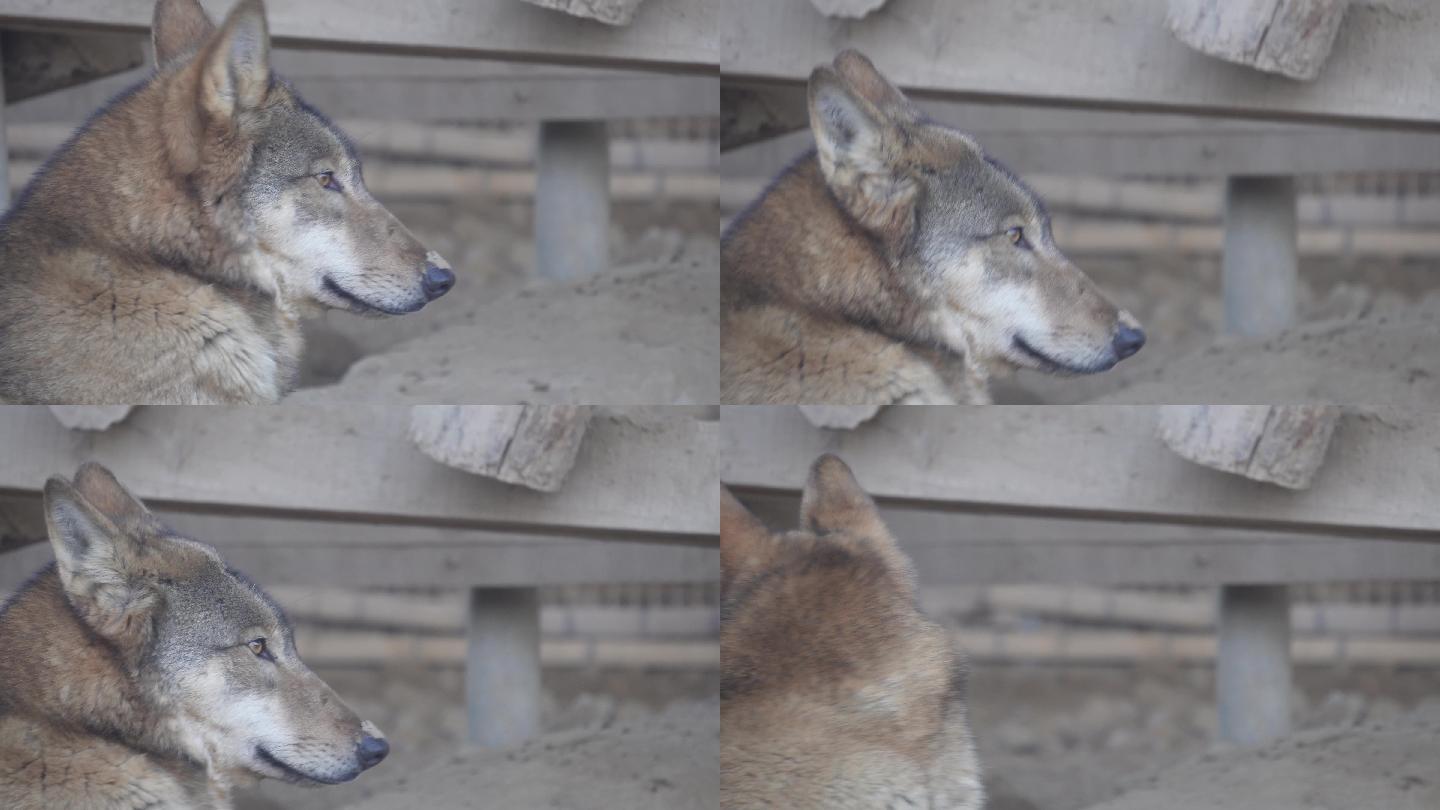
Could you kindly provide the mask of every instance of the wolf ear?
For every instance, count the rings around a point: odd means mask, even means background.
[[[736,581],[760,570],[774,554],[778,547],[776,541],[767,527],[746,508],[726,487],[722,486],[720,496],[720,529],[721,585],[722,595],[728,592]]]
[[[56,558],[59,576],[72,604],[91,627],[102,636],[114,640],[128,638],[133,641],[149,632],[149,619],[159,597],[145,582],[139,571],[140,544],[96,507],[72,484],[57,476],[47,481],[44,491],[44,503],[48,532]]]
[[[918,109],[896,86],[892,84],[879,72],[868,58],[858,51],[848,49],[838,54],[833,63],[835,71],[849,86],[854,93],[867,100],[879,110],[893,119],[910,122],[919,120],[921,115]]]
[[[271,82],[268,28],[263,0],[243,0],[231,12],[210,44],[201,76],[200,97],[202,106],[214,118],[227,121],[242,111],[258,108],[266,98]]]
[[[913,581],[913,567],[884,524],[873,500],[861,487],[848,466],[838,457],[826,453],[815,461],[802,494],[801,507],[801,527],[818,534],[842,533],[846,538],[855,540],[863,547],[884,559],[891,569]]]
[[[109,469],[95,462],[86,462],[78,469],[73,482],[74,487],[87,502],[119,528],[134,528],[153,518],[148,509],[120,483]]]
[[[152,21],[152,37],[157,67],[162,67],[199,49],[215,30],[214,25],[196,0],[157,0]]]
[[[913,228],[915,204],[920,185],[899,152],[903,140],[902,123],[858,92],[836,70],[821,66],[812,73],[808,86],[809,113],[820,165],[826,181],[842,205],[862,226],[894,243],[904,242]]]

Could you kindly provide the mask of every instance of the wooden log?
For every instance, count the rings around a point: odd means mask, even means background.
[[[1321,466],[1341,413],[1337,406],[1186,405],[1160,407],[1158,436],[1169,448],[1190,461],[1216,469],[1294,489],[1307,489]]]
[[[449,466],[544,492],[557,492],[574,464],[589,422],[589,406],[510,405],[500,406],[468,405],[420,405],[412,407],[410,437],[429,457]]]
[[[852,429],[874,417],[882,406],[874,405],[852,406],[800,405],[798,407],[809,422],[817,427],[835,429]]]
[[[1202,53],[1259,70],[1308,81],[1317,77],[1330,52],[1350,0],[1170,0],[1166,23],[1171,32],[1181,41]]]
[[[133,408],[127,405],[109,406],[85,406],[49,405],[49,410],[66,428],[84,430],[103,430],[124,420]]]
[[[633,19],[643,0],[524,0],[534,5],[563,12],[579,17],[597,20],[607,24],[619,26],[628,25]]]
[[[859,19],[879,9],[885,4],[886,0],[811,0],[812,4],[822,13],[830,17],[854,19]]]

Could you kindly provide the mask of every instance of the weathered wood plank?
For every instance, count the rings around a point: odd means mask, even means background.
[[[659,546],[651,543],[570,541],[565,542],[455,545],[396,544],[353,547],[308,545],[298,538],[295,544],[242,545],[222,536],[202,537],[217,548],[229,564],[265,585],[360,587],[518,587],[542,585],[685,583],[715,582],[719,574],[718,550],[708,548]],[[34,572],[54,558],[47,542],[0,555],[0,589],[15,589]]]
[[[612,27],[562,15],[512,0],[414,0],[399,4],[384,0],[308,0],[303,3],[272,3],[268,9],[271,34],[279,46],[632,67],[686,71],[713,70],[717,62],[715,35],[718,22],[717,7],[706,0],[667,0],[644,9],[628,27]],[[143,31],[149,28],[153,6],[151,0],[5,0],[0,5],[0,26],[62,31],[87,30]],[[213,18],[220,18],[233,4],[227,0],[206,0],[202,3]]]
[[[0,49],[3,53],[4,98],[8,104],[70,87],[136,68],[144,63],[143,40],[140,36],[85,33],[55,34],[38,32],[4,31],[0,33]]]
[[[1440,414],[1412,412],[1347,413],[1332,441],[1333,464],[1321,469],[1309,491],[1290,492],[1199,467],[1176,456],[1153,436],[1157,409],[1147,406],[1110,407],[890,408],[855,431],[841,432],[817,430],[793,407],[724,408],[721,448],[721,479],[745,489],[793,491],[805,480],[808,465],[824,451],[843,456],[866,488],[879,498],[937,508],[976,509],[1098,518],[1407,537],[1440,543],[1440,514],[1434,507],[1440,479]]]
[[[522,529],[532,532],[573,533],[618,539],[687,541],[716,534],[718,522],[714,452],[718,425],[689,418],[596,416],[563,492],[552,494],[525,491],[439,465],[424,455],[407,437],[409,409],[351,405],[346,407],[186,408],[145,407],[105,433],[76,435],[59,424],[44,406],[0,408],[0,447],[6,448],[6,463],[0,466],[0,489],[36,492],[51,474],[72,472],[84,459],[104,462],[140,497],[154,500],[157,506],[202,505],[212,511],[322,516],[342,520]]]
[[[1417,0],[1353,5],[1336,41],[1323,75],[1307,85],[1209,58],[1177,42],[1165,28],[1165,4],[1144,0],[1099,0],[1083,3],[1047,3],[1042,10],[1005,0],[897,0],[867,18],[840,26],[816,13],[808,0],[729,0],[720,37],[720,71],[730,78],[768,82],[802,82],[816,65],[829,62],[843,46],[862,50],[897,84],[923,93],[1113,109],[1166,111],[1285,120],[1405,123],[1432,129],[1440,125],[1440,96],[1433,92],[1440,70],[1433,58],[1433,43],[1440,38],[1440,8]]]
[[[1336,536],[1233,529],[1188,524],[1176,525],[961,512],[944,506],[926,507],[912,503],[881,503],[885,523],[914,560],[922,583],[937,585],[1046,583],[1109,585],[1222,585],[1228,583],[1270,584],[1345,581],[1432,581],[1440,577],[1440,545],[1360,536]],[[744,492],[742,500],[774,529],[794,528],[798,512],[798,492]]]
[[[1183,115],[1019,106],[1015,104],[960,102],[925,99],[919,105],[934,118],[973,134],[991,156],[1020,172],[1114,176],[1189,175],[1210,176],[1418,170],[1440,165],[1440,140],[1430,133],[1381,128],[1231,120]],[[768,86],[760,97],[727,81],[723,86],[721,106],[723,161],[726,176],[770,177],[814,144],[807,125],[803,87]]]

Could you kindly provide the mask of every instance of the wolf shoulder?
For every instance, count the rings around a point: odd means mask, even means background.
[[[88,735],[75,734],[26,717],[0,715],[0,771],[12,775],[0,783],[0,806],[12,810],[221,810],[222,805],[212,802],[204,784],[192,777],[168,769],[159,762],[124,746]]]

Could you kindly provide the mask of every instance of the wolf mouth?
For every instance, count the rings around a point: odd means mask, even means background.
[[[255,750],[258,759],[285,774],[287,781],[304,782],[313,782],[325,784],[337,784],[349,781],[358,775],[358,770],[341,778],[322,778],[301,771],[287,764],[262,747],[257,746]]]
[[[1088,374],[1102,372],[1114,366],[1115,362],[1094,364],[1090,366],[1078,366],[1062,362],[1047,355],[1032,346],[1017,334],[1012,338],[1012,343],[1020,352],[1038,363],[1040,370],[1051,373]]]
[[[373,312],[391,315],[402,315],[417,311],[425,306],[423,302],[408,308],[399,309],[384,307],[365,300],[345,289],[327,275],[323,280],[323,286],[327,291],[350,304],[352,308],[362,313]]]

